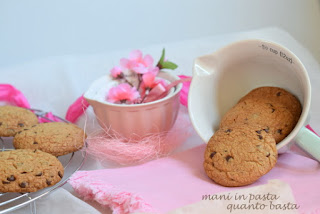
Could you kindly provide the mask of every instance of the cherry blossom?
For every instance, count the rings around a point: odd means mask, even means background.
[[[139,50],[134,50],[130,53],[128,58],[122,58],[120,61],[120,65],[113,67],[110,71],[112,77],[119,85],[110,89],[107,96],[106,95],[106,100],[113,103],[137,104],[151,101],[158,98],[156,94],[161,91],[166,90],[166,86],[169,84],[165,80],[158,77],[157,76],[160,70],[165,69],[171,69],[173,70],[177,68],[177,65],[172,62],[168,61],[165,55],[165,51],[163,48],[162,54],[159,61],[155,66],[153,65],[154,61],[151,55],[145,55]]]
[[[114,66],[116,67],[113,67],[110,71],[112,77],[115,78],[121,78],[123,77],[123,73],[122,69],[118,66]]]
[[[107,101],[114,103],[120,103],[131,104],[135,102],[140,96],[139,92],[137,91],[135,87],[131,87],[128,83],[122,83],[110,89],[107,97]]]
[[[124,69],[131,70],[137,73],[142,74],[146,73],[148,72],[150,68],[153,68],[153,63],[154,61],[151,55],[148,55],[148,54],[143,57],[143,55],[141,51],[139,50],[134,50],[129,54],[129,58],[128,59],[124,58],[123,57],[120,61],[121,68]]]
[[[149,90],[153,88],[158,84],[160,83],[165,86],[166,85],[164,80],[162,79],[156,79],[156,77],[159,71],[159,69],[160,68],[156,67],[154,68],[148,72],[144,74],[143,73],[142,79],[142,83],[141,85],[142,89],[147,90]]]

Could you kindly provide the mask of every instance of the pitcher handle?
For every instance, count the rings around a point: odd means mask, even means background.
[[[298,134],[295,138],[296,143],[299,147],[305,151],[318,161],[320,162],[320,137],[305,127],[302,127]]]

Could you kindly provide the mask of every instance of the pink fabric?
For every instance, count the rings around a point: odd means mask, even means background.
[[[183,87],[180,93],[180,103],[186,106],[188,105],[188,92],[190,87],[191,81],[185,81],[187,82],[183,82]],[[178,76],[182,79],[186,78],[190,78],[190,76],[180,75]]]
[[[8,104],[20,107],[26,108],[30,108],[30,105],[28,101],[21,91],[17,89],[13,86],[9,84],[0,84],[0,101],[6,101]],[[46,117],[54,121],[60,121],[59,119],[54,116],[51,112],[49,112],[45,114],[45,118]],[[47,122],[51,122],[50,120],[40,117],[38,117],[38,119],[40,123]]]
[[[88,108],[89,104],[82,95],[82,96],[77,99],[74,103],[70,105],[67,111],[66,116],[65,118],[69,121],[73,123],[75,123],[79,117],[83,114],[86,109]]]
[[[146,203],[138,194],[124,191],[120,188],[115,187],[106,183],[102,180],[97,179],[93,180],[88,180],[86,183],[87,176],[91,172],[82,172],[82,174],[75,177],[70,178],[69,182],[72,183],[73,187],[78,190],[76,191],[85,198],[83,200],[94,200],[103,205],[109,206],[113,211],[113,213],[132,213],[137,211],[144,212],[154,212],[150,204]]]
[[[202,200],[202,195],[234,190],[238,188],[227,188],[216,184],[207,177],[203,168],[203,156],[206,145],[202,145],[174,156],[160,159],[140,165],[131,167],[99,170],[91,171],[79,171],[74,174],[69,182],[80,196],[98,201],[101,204],[110,206],[114,211],[114,213],[127,213],[122,211],[127,209],[129,205],[128,201],[137,202],[131,199],[131,195],[139,195],[139,205],[135,211],[144,211],[143,205],[150,204],[155,211],[162,213],[192,203]],[[279,156],[276,166],[267,174],[250,186],[264,184],[271,179],[279,179],[288,183],[292,189],[301,213],[311,213],[320,208],[320,191],[317,190],[320,185],[320,167],[318,162],[306,157],[291,153],[286,153]],[[121,192],[121,200],[127,203],[119,203],[119,195]],[[119,190],[110,192],[110,188]]]
[[[305,128],[307,128],[318,136],[320,137],[320,135],[315,132],[309,124],[305,126],[307,127]]]
[[[42,123],[50,122],[54,121],[57,122],[61,122],[61,120],[53,115],[51,112],[46,113],[45,115],[46,118],[41,117],[38,118],[39,122]],[[47,118],[48,118],[49,119],[45,119]]]
[[[17,89],[13,86],[9,84],[0,84],[0,101],[6,101],[10,104],[15,106],[27,108],[31,108],[30,107],[29,103],[24,95]]]

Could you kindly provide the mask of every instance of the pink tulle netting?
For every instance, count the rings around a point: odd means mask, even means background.
[[[113,214],[139,213],[156,213],[150,204],[149,204],[141,197],[138,194],[127,191],[118,187],[115,187],[102,181],[95,179],[91,179],[88,175],[92,173],[85,171],[78,171],[68,181],[78,194],[84,198],[84,200],[92,200],[111,208]]]
[[[121,165],[127,165],[138,164],[158,158],[166,156],[169,154],[182,143],[191,135],[192,126],[188,117],[187,111],[185,107],[181,106],[176,122],[170,131],[163,133],[150,134],[142,138],[138,141],[109,135],[108,131],[102,130],[89,134],[87,138],[88,147],[86,151],[99,161],[105,161],[110,160]]]

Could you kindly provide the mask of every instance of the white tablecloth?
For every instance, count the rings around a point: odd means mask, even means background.
[[[92,81],[109,72],[111,68],[119,63],[120,58],[127,57],[131,50],[119,50],[114,52],[92,55],[78,56],[74,55],[62,56],[47,58],[12,67],[0,68],[0,83],[8,83],[13,85],[24,93],[33,108],[41,109],[46,111],[50,111],[60,116],[64,117],[69,105],[73,103],[77,98],[87,90]],[[145,54],[150,53],[156,61],[160,56],[162,48],[166,48],[167,57],[178,64],[179,68],[174,73],[179,74],[192,75],[192,69],[193,61],[196,57],[213,52],[219,48],[231,42],[238,40],[252,38],[260,38],[270,40],[281,44],[289,49],[299,57],[305,66],[309,74],[312,86],[312,92],[311,115],[310,124],[315,130],[320,132],[320,66],[310,53],[287,33],[280,29],[274,28],[267,28],[254,31],[234,33],[226,35],[202,38],[171,43],[158,44],[148,47],[142,47],[141,49]],[[78,208],[77,213],[95,213],[94,209],[84,204],[79,207],[79,200],[71,195],[62,190],[54,193],[38,202],[39,210],[46,211],[45,213],[65,213]],[[195,134],[178,150],[180,151],[203,143],[199,137]],[[90,170],[103,167],[94,160],[90,158],[84,164],[83,169]],[[106,213],[110,212],[108,209],[102,208],[95,204],[100,211]],[[24,208],[18,211],[20,213],[25,213],[29,212],[29,208]],[[63,187],[72,193],[74,193],[68,184]],[[62,201],[61,198],[68,198]]]

